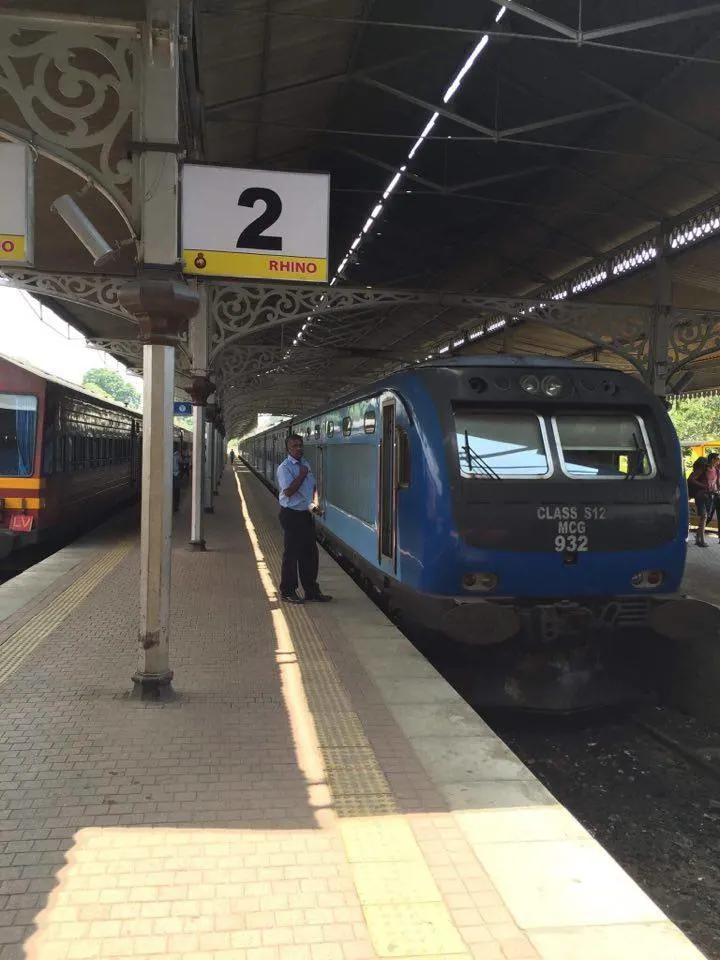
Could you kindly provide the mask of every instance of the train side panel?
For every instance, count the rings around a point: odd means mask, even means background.
[[[118,505],[131,500],[139,495],[142,431],[140,414],[105,402],[6,359],[0,359],[0,556],[7,556],[12,550],[31,545],[85,526]]]

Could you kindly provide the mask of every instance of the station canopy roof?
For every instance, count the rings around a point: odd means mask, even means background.
[[[334,292],[349,286],[471,292],[479,296],[652,305],[658,301],[685,309],[720,310],[720,3],[695,4],[690,0],[612,0],[591,4],[568,0],[507,0],[245,0],[189,0],[183,5],[182,140],[188,156],[208,163],[286,170],[331,172],[331,272]],[[551,328],[524,316],[488,323],[489,312],[427,299],[426,303],[378,305],[256,329],[217,358],[229,430],[244,430],[258,411],[307,411],[349,386],[452,345],[461,352],[525,352],[588,358],[627,367],[627,360],[583,337],[578,326]],[[37,164],[36,267],[55,273],[93,273],[87,253],[49,208],[55,196],[78,189],[77,176],[41,155]],[[33,0],[34,12],[144,21],[144,4],[137,0]],[[64,302],[61,310],[83,331],[112,343],[117,356],[133,358],[117,344],[133,332],[129,323],[93,308]],[[686,338],[706,339],[691,367],[693,389],[720,386],[714,331],[688,324]],[[96,192],[83,197],[84,208],[111,241],[121,243],[128,234],[122,220]],[[21,128],[26,120],[7,91],[0,67],[0,125]],[[132,136],[127,123],[111,146],[120,158],[128,155]],[[124,247],[111,269],[127,275],[134,271],[131,249]],[[2,17],[26,12],[30,0],[5,0]],[[661,254],[667,254],[667,270],[655,268]],[[264,363],[244,363],[251,354]],[[68,87],[57,96],[78,94]]]

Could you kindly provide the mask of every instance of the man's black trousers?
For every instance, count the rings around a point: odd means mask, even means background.
[[[308,510],[294,510],[287,508],[280,508],[280,522],[284,532],[284,547],[280,587],[280,594],[285,595],[291,594],[298,588],[298,574],[306,597],[319,593],[317,583],[319,560],[318,549],[315,536],[315,527],[313,515]]]

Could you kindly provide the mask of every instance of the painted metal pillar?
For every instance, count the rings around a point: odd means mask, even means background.
[[[216,389],[207,376],[209,332],[207,288],[203,285],[199,288],[200,308],[197,314],[190,322],[189,335],[189,342],[193,380],[189,392],[193,405],[193,452],[190,550],[204,551],[206,547],[204,532],[203,492],[205,469],[205,445],[204,440],[205,418],[205,408],[208,398]]]
[[[193,437],[192,441],[193,455],[191,502],[191,529],[189,545],[191,549],[202,551],[206,550],[206,542],[204,538],[203,507],[204,442],[203,434],[204,426],[204,405],[196,404],[193,407]]]
[[[203,490],[203,504],[205,513],[214,513],[213,498],[214,448],[213,437],[214,439],[214,427],[211,419],[214,415],[214,408],[211,404],[206,409],[206,414],[208,418],[205,424],[205,468]]]
[[[124,302],[138,316],[143,353],[144,402],[141,518],[139,660],[133,679],[137,696],[156,698],[170,696],[172,675],[169,657],[169,635],[172,511],[172,462],[175,344],[187,321],[198,309],[198,292],[180,279],[178,241],[179,32],[179,0],[146,0],[147,19],[144,28],[142,94],[137,139],[133,148],[140,160],[142,266],[137,279],[120,294]]]
[[[141,571],[140,600],[140,645],[138,670],[133,679],[136,684],[153,686],[169,684],[173,676],[169,664],[169,624],[172,514],[172,483],[174,347],[158,344],[146,344],[143,350],[143,445],[140,564]]]
[[[223,449],[222,444],[222,435],[220,430],[216,425],[215,430],[215,443],[216,457],[215,462],[216,466],[215,475],[215,495],[218,496],[221,482],[224,463]]]
[[[670,336],[674,321],[672,306],[672,287],[671,274],[665,257],[661,255],[657,260],[654,267],[655,303],[650,316],[650,333],[648,345],[648,371],[649,385],[657,396],[665,397],[668,392],[669,359],[669,350]]]

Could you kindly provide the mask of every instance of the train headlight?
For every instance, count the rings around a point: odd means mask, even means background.
[[[541,384],[543,393],[547,396],[553,398],[559,397],[562,393],[564,389],[564,384],[562,380],[556,376],[552,375],[544,377]]]
[[[521,390],[534,395],[538,393],[540,389],[540,382],[537,376],[531,375],[525,375],[520,378],[519,382]]]
[[[664,580],[664,572],[657,570],[645,570],[635,573],[631,578],[631,582],[634,587],[641,589],[652,589],[656,588],[662,584]]]
[[[499,581],[498,575],[492,572],[482,571],[481,572],[469,573],[463,576],[462,584],[465,589],[481,592],[488,592],[495,589],[498,585]]]

